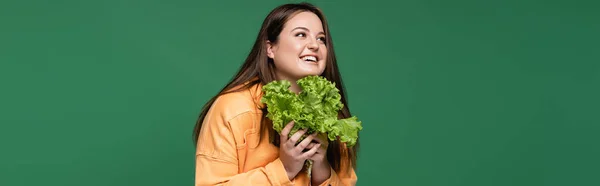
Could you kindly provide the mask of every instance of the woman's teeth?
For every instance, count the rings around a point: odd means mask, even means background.
[[[302,58],[302,60],[307,61],[316,62],[317,60],[315,56],[306,56]]]

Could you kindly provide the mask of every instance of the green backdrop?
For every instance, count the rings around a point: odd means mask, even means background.
[[[600,24],[599,3],[591,1],[506,1],[442,0],[364,1],[328,1],[310,1],[323,8],[329,20],[341,69],[347,88],[351,109],[363,122],[358,173],[359,185],[468,186],[495,185],[599,185],[600,79]],[[48,185],[69,186],[194,185],[194,149],[191,136],[195,121],[202,105],[228,81],[249,52],[264,16],[277,5],[291,1],[108,0],[96,1],[56,0],[52,1],[2,0],[0,7],[0,186]]]

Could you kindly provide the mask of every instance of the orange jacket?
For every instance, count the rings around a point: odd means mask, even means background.
[[[259,135],[268,140],[268,133],[259,134],[262,112],[258,106],[265,106],[260,103],[261,95],[261,85],[256,85],[247,90],[228,94],[218,97],[204,119],[202,128],[199,135],[196,153],[195,185],[231,185],[240,186],[250,185],[305,186],[310,185],[310,180],[303,169],[294,179],[289,180],[283,165],[279,158],[279,149],[267,140],[259,141]],[[354,170],[350,167],[349,175],[345,171],[335,172],[332,168],[330,178],[320,185],[343,186],[356,185],[357,177]],[[342,165],[342,170],[347,170],[348,166]]]

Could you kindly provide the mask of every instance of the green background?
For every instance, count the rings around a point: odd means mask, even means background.
[[[591,1],[504,1],[446,0],[356,1],[311,1],[324,10],[329,20],[339,62],[348,92],[351,111],[363,121],[358,169],[359,185],[464,186],[499,185],[599,185],[600,81],[600,24],[599,3]],[[59,186],[102,185],[194,185],[194,150],[191,133],[201,106],[228,81],[249,52],[263,19],[272,8],[287,1],[106,0],[98,1],[54,0],[50,1],[2,0],[0,8],[0,186],[53,185]]]

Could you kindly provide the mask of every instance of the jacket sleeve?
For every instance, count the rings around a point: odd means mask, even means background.
[[[240,114],[233,119],[227,120],[218,114],[214,115],[208,113],[199,135],[196,153],[195,182],[195,186],[232,185],[271,185],[282,186],[293,185],[289,179],[282,163],[278,158],[264,166],[241,173],[238,167],[237,147],[236,138],[235,134],[239,134],[239,128],[245,124],[235,122],[252,122],[247,114]]]
[[[320,186],[355,186],[357,181],[357,177],[355,173],[354,169],[350,168],[351,169],[347,172],[337,172],[333,169],[331,169],[331,175],[329,179],[323,182]]]
[[[343,161],[340,167],[341,171],[337,172],[332,168],[330,168],[331,171],[330,178],[324,181],[320,186],[355,186],[357,181],[357,176],[353,167],[348,165],[349,164],[343,163],[346,161]],[[347,150],[348,150],[344,145],[344,152],[340,153],[343,154],[341,158],[347,158]]]

